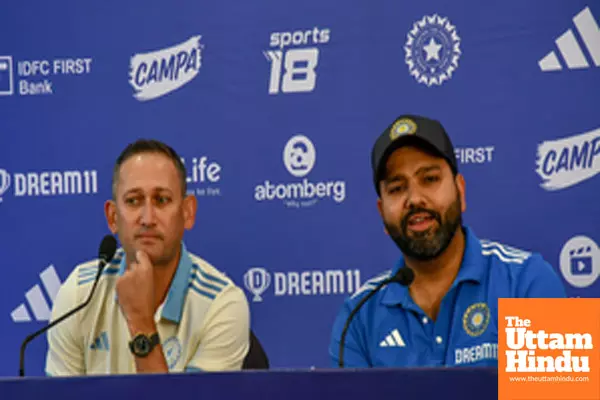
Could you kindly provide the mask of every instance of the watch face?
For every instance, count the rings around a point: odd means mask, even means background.
[[[150,341],[144,336],[137,336],[134,342],[134,346],[137,354],[138,353],[145,354],[149,352],[150,350]]]

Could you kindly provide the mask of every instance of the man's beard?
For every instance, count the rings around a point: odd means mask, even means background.
[[[384,222],[385,227],[392,239],[403,253],[407,257],[423,261],[431,260],[437,257],[446,250],[452,240],[457,229],[462,225],[461,202],[458,196],[445,213],[443,219],[437,212],[423,208],[412,208],[400,223],[400,228]],[[421,232],[413,232],[410,237],[408,233],[408,220],[417,213],[422,213],[429,214],[438,224],[437,228],[433,227]]]

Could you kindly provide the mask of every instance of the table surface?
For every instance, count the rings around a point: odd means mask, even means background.
[[[38,399],[46,397],[60,399],[96,400],[147,399],[164,399],[174,395],[202,399],[281,399],[292,400],[325,399],[369,399],[374,395],[379,399],[383,398],[431,400],[438,399],[493,399],[498,397],[497,368],[424,368],[420,369],[394,369],[290,370],[251,371],[220,373],[202,373],[100,376],[57,378],[33,377],[0,379],[0,399]]]

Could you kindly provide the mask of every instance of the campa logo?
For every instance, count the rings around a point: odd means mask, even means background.
[[[596,342],[600,336],[600,299],[580,298],[567,298],[547,299],[528,298],[524,299],[499,299],[498,305],[499,389],[499,400],[518,399],[593,399],[600,398],[600,369],[599,352]]]

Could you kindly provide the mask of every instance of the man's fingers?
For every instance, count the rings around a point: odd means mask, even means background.
[[[134,270],[138,267],[140,262],[138,254],[140,252],[136,251],[133,255],[133,259],[130,262],[127,269],[132,271]]]
[[[136,257],[140,265],[149,266],[151,265],[150,260],[148,256],[144,251],[138,250],[136,253]]]

